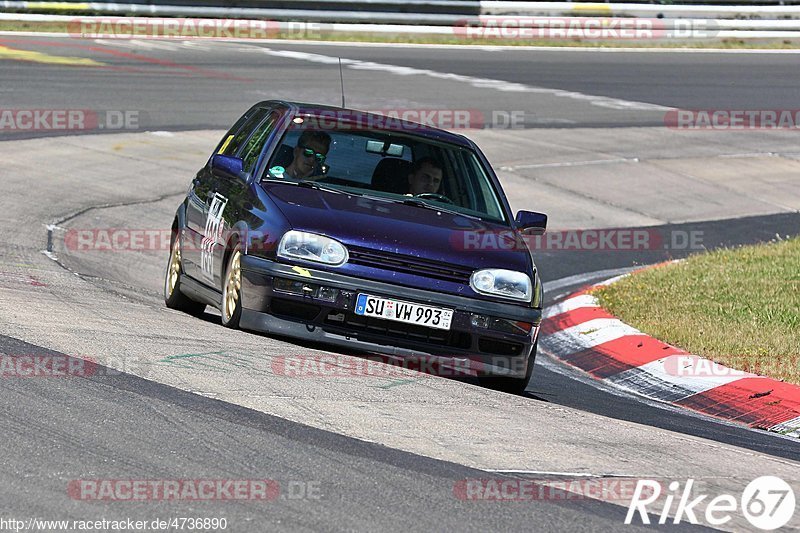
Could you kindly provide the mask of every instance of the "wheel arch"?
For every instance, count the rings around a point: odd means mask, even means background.
[[[174,244],[174,240],[186,226],[185,213],[185,205],[183,202],[178,208],[173,219],[171,229],[170,245]]]
[[[247,254],[247,240],[244,236],[249,230],[243,222],[240,222],[233,226],[226,241],[222,260],[221,264],[220,279],[224,280],[229,259],[231,254],[237,243],[241,243],[242,247],[241,254]]]

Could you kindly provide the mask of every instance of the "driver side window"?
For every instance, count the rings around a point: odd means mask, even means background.
[[[256,129],[244,146],[241,152],[240,156],[243,161],[243,167],[246,172],[253,172],[260,156],[267,139],[274,128],[278,118],[277,112],[272,112]]]
[[[221,144],[217,151],[218,154],[229,156],[233,156],[237,154],[242,145],[248,138],[255,128],[263,119],[267,114],[269,110],[262,108],[258,108],[254,110],[251,110],[249,115],[240,120],[241,126],[237,128],[235,127],[231,130]]]

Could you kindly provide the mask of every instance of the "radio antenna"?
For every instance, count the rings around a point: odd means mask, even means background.
[[[344,109],[346,107],[345,102],[345,97],[343,79],[343,74],[341,57],[338,58],[338,59],[340,74],[341,89],[342,103],[341,107]]]

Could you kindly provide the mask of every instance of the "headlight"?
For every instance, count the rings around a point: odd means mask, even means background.
[[[501,269],[487,269],[474,272],[470,279],[470,285],[472,289],[479,293],[527,302],[531,302],[532,292],[532,287],[530,278],[527,274],[520,272]]]
[[[298,259],[322,263],[337,266],[345,263],[348,259],[347,249],[340,243],[328,237],[311,233],[292,230],[284,234],[279,244],[277,255],[282,258],[289,259]]]

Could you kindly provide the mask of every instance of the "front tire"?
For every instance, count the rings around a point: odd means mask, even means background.
[[[173,309],[185,312],[195,316],[201,316],[205,310],[206,305],[192,300],[187,296],[181,292],[180,287],[183,274],[182,269],[180,239],[177,233],[173,238],[169,259],[165,276],[164,291],[164,299],[167,307]]]
[[[241,247],[238,242],[230,252],[223,283],[223,290],[221,312],[221,321],[223,326],[231,328],[238,328],[242,310],[241,295]]]

